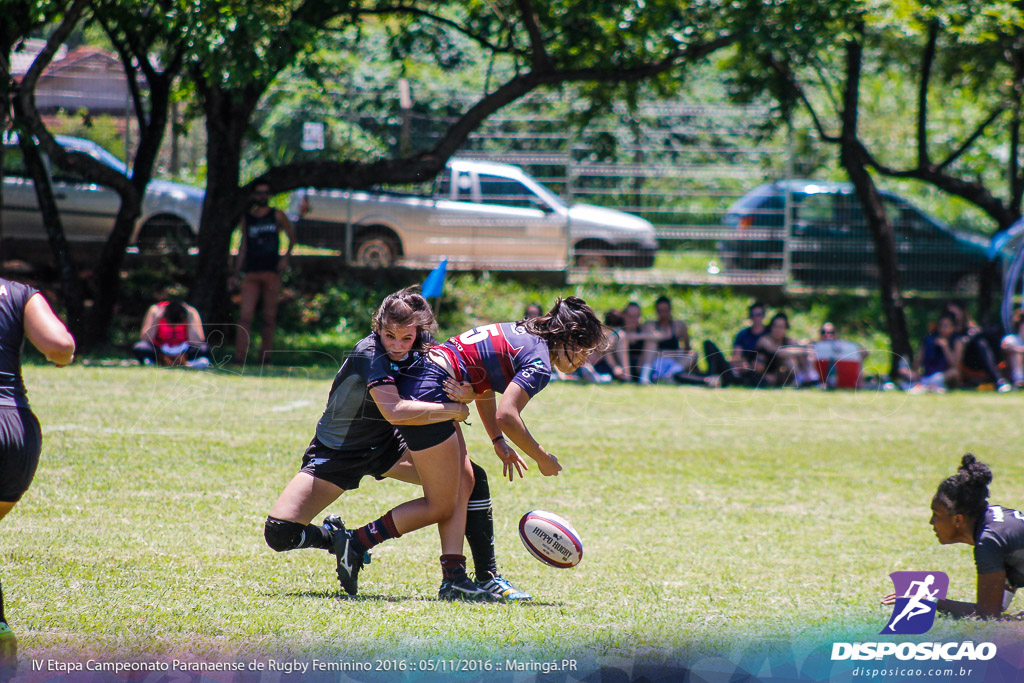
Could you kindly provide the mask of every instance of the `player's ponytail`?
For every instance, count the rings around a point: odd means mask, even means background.
[[[569,353],[582,349],[603,349],[607,343],[608,330],[598,319],[591,307],[581,298],[574,296],[558,299],[548,314],[531,319],[524,319],[519,322],[528,332],[545,340],[550,347],[562,347]]]
[[[968,453],[963,456],[958,471],[940,484],[935,497],[954,514],[962,514],[972,519],[983,517],[988,506],[989,491],[988,486],[994,477],[987,465],[978,461],[973,454]]]
[[[379,334],[385,327],[397,327],[416,326],[418,335],[414,350],[422,351],[434,343],[432,334],[437,328],[436,320],[429,304],[424,297],[417,292],[415,286],[400,290],[387,296],[381,304],[373,318],[373,331]]]

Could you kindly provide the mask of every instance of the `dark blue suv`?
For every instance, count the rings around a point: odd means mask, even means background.
[[[724,216],[724,224],[735,236],[719,242],[719,251],[726,265],[737,270],[782,270],[784,265],[786,189],[791,192],[792,226],[789,244],[790,268],[795,282],[814,286],[873,287],[877,285],[877,264],[873,239],[851,183],[791,180],[761,185],[733,204]],[[893,226],[902,285],[910,289],[969,292],[977,287],[981,270],[987,259],[988,239],[982,236],[956,231],[922,212],[897,195],[881,191],[883,203]]]

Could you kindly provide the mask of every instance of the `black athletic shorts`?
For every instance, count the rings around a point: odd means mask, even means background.
[[[392,437],[378,446],[368,449],[341,451],[326,446],[314,436],[303,456],[302,465],[300,471],[333,484],[344,490],[358,489],[361,477],[369,475],[379,480],[398,462],[407,449],[405,442],[397,432],[393,432]]]
[[[412,364],[402,370],[396,378],[398,392],[404,398],[434,403],[442,403],[450,401],[443,389],[443,381],[449,377],[447,371],[423,355]],[[410,449],[416,451],[426,450],[442,443],[452,436],[456,431],[454,420],[424,425],[400,425],[398,429]]]
[[[32,482],[38,463],[41,446],[41,430],[37,419],[28,408],[0,407],[0,502],[14,503],[19,500]]]

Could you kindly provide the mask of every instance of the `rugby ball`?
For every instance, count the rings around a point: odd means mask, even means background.
[[[520,538],[528,551],[537,559],[543,563],[556,568],[570,568],[581,562],[583,551],[579,535],[569,522],[555,514],[539,510],[527,512],[521,519],[519,525]]]

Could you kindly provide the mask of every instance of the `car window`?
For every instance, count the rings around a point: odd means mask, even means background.
[[[533,199],[534,195],[519,182],[496,176],[481,174],[479,176],[481,200],[484,203],[525,208],[536,208],[536,203]]]
[[[16,146],[4,146],[3,170],[5,177],[28,177],[28,174],[21,149]]]
[[[810,223],[831,223],[834,219],[834,195],[827,193],[813,193],[805,196],[798,209],[797,215],[800,220]]]

